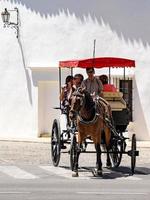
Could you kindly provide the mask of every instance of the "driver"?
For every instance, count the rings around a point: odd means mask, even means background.
[[[102,96],[103,85],[102,84],[101,80],[100,80],[94,76],[95,72],[94,68],[86,68],[86,71],[88,78],[84,80],[81,84],[81,87],[86,89],[91,95],[95,97],[96,96]]]

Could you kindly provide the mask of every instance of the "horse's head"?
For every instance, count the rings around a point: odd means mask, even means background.
[[[69,114],[69,116],[71,120],[75,119],[77,114],[80,110],[82,107],[84,103],[84,98],[85,94],[84,93],[85,89],[80,87],[76,89],[73,93],[71,99],[71,106]]]

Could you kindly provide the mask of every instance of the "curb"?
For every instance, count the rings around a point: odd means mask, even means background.
[[[50,143],[50,137],[42,137],[44,138],[41,137],[39,138],[0,138],[0,142],[18,142],[33,143]]]
[[[37,138],[0,138],[0,142],[20,142],[24,143],[22,142],[27,143],[49,143],[50,145],[50,137],[41,137]],[[137,148],[150,148],[150,141],[137,141]],[[131,147],[131,140],[127,141],[126,140],[127,146]]]

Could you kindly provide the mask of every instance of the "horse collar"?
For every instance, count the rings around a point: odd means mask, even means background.
[[[79,122],[83,124],[87,124],[86,125],[97,123],[96,122],[98,119],[99,114],[97,113],[96,112],[94,117],[91,121],[87,121],[83,120],[83,119],[79,114],[78,116]]]

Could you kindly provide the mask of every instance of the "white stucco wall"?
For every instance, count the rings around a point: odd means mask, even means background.
[[[134,101],[134,130],[137,135],[137,139],[141,139],[146,140],[150,138],[150,117],[149,112],[150,114],[150,108],[149,104],[150,100],[150,91],[149,87],[150,83],[150,67],[149,69],[150,63],[142,62],[138,61],[140,62],[136,62],[135,78],[134,91],[133,99]]]
[[[0,0],[0,11],[3,11],[5,7],[12,9],[18,7],[20,15],[20,45],[15,36],[14,30],[9,28],[4,29],[2,21],[0,20],[0,83],[0,137],[37,137],[38,133],[38,83],[36,86],[34,83],[36,79],[31,68],[38,67],[58,67],[58,61],[60,60],[91,57],[93,52],[93,40],[96,39],[96,56],[110,56],[130,58],[136,60],[137,66],[135,74],[135,90],[134,106],[135,110],[134,115],[135,125],[135,129],[138,139],[148,139],[150,134],[149,126],[150,120],[147,107],[150,99],[150,94],[148,84],[148,77],[150,61],[150,47],[148,41],[143,41],[147,37],[146,32],[140,35],[136,33],[139,27],[135,28],[135,35],[132,25],[127,17],[125,13],[131,14],[129,9],[124,13],[124,6],[129,7],[130,1],[122,2],[122,7],[118,8],[121,4],[116,0],[116,7],[113,6],[115,1],[99,1],[95,0],[86,4],[76,5],[73,10],[74,1],[61,0],[61,4],[59,1],[45,1],[43,10],[39,10],[43,0],[29,3],[31,1],[17,0]],[[133,23],[135,18],[141,19],[141,10],[139,4],[139,10],[130,16]],[[45,81],[57,79],[55,74],[44,78]],[[21,43],[25,60],[23,64],[20,48]],[[143,20],[146,24],[147,13],[143,16]],[[132,1],[132,6],[138,5],[137,1]],[[40,75],[38,81],[42,81],[44,76]],[[123,12],[115,12],[115,9],[121,9]],[[102,12],[112,7],[112,11]],[[115,19],[118,14],[118,23],[117,25]],[[98,13],[98,7],[102,11]],[[145,86],[141,85],[141,79]],[[44,9],[49,8],[50,11]],[[128,32],[124,30],[129,29]],[[147,63],[143,65],[142,62]],[[143,67],[145,72],[143,74]],[[141,126],[138,125],[140,121]],[[58,100],[57,96],[54,97]],[[144,136],[140,133],[143,132]],[[141,24],[139,19],[139,25]]]

